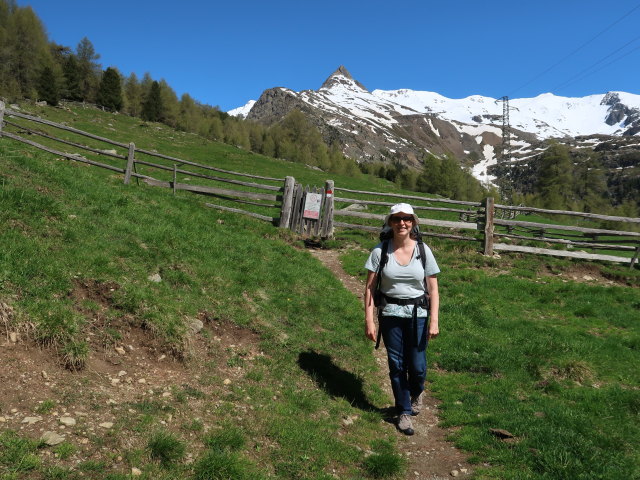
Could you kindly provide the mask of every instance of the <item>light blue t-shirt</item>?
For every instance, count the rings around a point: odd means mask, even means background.
[[[393,254],[393,240],[389,240],[388,259],[383,269],[381,283],[381,292],[388,296],[401,299],[416,298],[425,292],[424,277],[439,274],[440,270],[432,253],[428,246],[424,244],[426,261],[424,270],[419,255],[419,249],[417,243],[408,265],[400,265]],[[413,305],[404,305],[388,304],[383,308],[382,315],[408,318],[412,317]],[[365,269],[377,273],[382,250],[382,241],[372,251],[365,265]],[[429,314],[425,309],[418,307],[417,316],[425,317]]]

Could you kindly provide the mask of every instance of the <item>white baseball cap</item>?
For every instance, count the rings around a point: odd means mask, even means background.
[[[412,206],[406,203],[399,203],[392,206],[390,210],[390,213],[386,216],[385,221],[385,225],[389,225],[389,221],[391,216],[395,214],[402,213],[407,214],[412,216],[414,220],[414,225],[419,225],[419,220],[416,214],[415,214]]]

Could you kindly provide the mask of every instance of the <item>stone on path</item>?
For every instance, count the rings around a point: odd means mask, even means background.
[[[22,421],[21,423],[25,423],[31,425],[32,425],[42,420],[42,417],[38,416],[34,417],[25,417]]]
[[[46,431],[40,438],[46,445],[53,446],[57,445],[61,443],[65,440],[65,437],[54,432],[48,431]]]
[[[74,418],[70,417],[60,417],[59,420],[60,423],[67,426],[72,426],[76,425],[76,421]]]

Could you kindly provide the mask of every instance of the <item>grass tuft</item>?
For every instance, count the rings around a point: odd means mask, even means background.
[[[391,443],[384,441],[378,441],[373,446],[374,453],[365,458],[364,463],[364,469],[368,477],[375,478],[387,478],[394,477],[400,474],[404,467],[404,460],[395,450]]]
[[[587,362],[579,360],[568,360],[556,366],[553,366],[547,370],[547,372],[542,375],[544,379],[567,380],[582,384],[590,380],[595,376],[592,367]]]
[[[228,424],[223,426],[222,430],[217,432],[212,432],[206,435],[204,439],[204,442],[206,446],[213,450],[220,451],[226,451],[233,452],[238,451],[245,447],[246,443],[246,439],[240,428],[233,425]]]
[[[147,447],[150,452],[151,458],[155,460],[160,461],[163,466],[168,466],[180,461],[184,457],[186,450],[185,444],[173,434],[162,429],[161,431],[154,432],[148,442]]]
[[[263,477],[255,471],[251,464],[244,460],[235,453],[226,451],[210,450],[203,455],[196,463],[194,469],[194,480],[257,480]]]
[[[63,346],[62,353],[62,362],[65,368],[74,371],[82,370],[85,366],[89,356],[89,347],[86,341],[70,341]]]

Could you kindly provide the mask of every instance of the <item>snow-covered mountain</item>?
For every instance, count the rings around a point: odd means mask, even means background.
[[[425,152],[437,154],[451,153],[471,167],[474,175],[485,182],[493,182],[496,178],[490,174],[489,167],[497,163],[497,156],[502,144],[503,101],[497,99],[476,95],[461,99],[450,99],[433,92],[406,90],[368,90],[353,78],[342,65],[316,90],[295,91],[279,87],[266,90],[259,99],[229,112],[261,123],[270,124],[280,120],[293,109],[300,109],[316,124],[329,142],[339,141],[346,155],[359,161],[399,160],[418,167]],[[517,162],[525,160],[543,149],[542,141],[549,138],[570,139],[583,138],[591,148],[604,139],[597,136],[635,136],[640,134],[640,96],[623,92],[611,92],[579,98],[560,97],[548,93],[534,97],[508,100],[511,132],[512,161]]]

